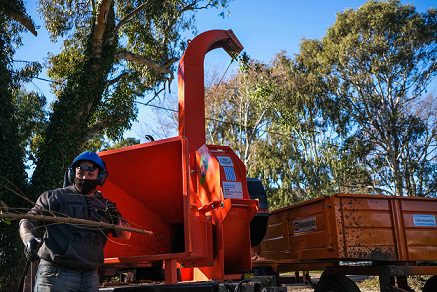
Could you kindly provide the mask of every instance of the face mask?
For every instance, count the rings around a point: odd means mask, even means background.
[[[89,193],[90,191],[95,189],[97,185],[97,180],[92,180],[82,179],[75,177],[74,179],[74,183],[77,190],[81,193],[85,195]]]

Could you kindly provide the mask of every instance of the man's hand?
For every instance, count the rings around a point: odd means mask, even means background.
[[[116,206],[116,204],[110,201],[107,201],[106,205],[106,209],[105,211],[110,217],[111,223],[117,225],[120,223],[121,215]]]
[[[33,237],[31,237],[31,239],[25,244],[24,253],[27,259],[32,262],[38,259],[39,259],[39,257],[37,253],[43,242],[41,239]]]

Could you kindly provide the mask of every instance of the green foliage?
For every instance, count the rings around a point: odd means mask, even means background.
[[[255,147],[261,137],[268,121],[267,117],[273,99],[269,73],[265,65],[253,61],[244,65],[246,69],[230,80],[220,85],[209,88],[206,93],[206,115],[212,118],[208,120],[206,131],[208,142],[217,144],[228,145],[233,148],[247,166],[249,174],[251,171],[251,167],[253,159],[252,154],[252,148]]]
[[[86,60],[86,56],[83,54],[83,50],[81,42],[84,43],[84,41],[80,39],[79,40],[75,38],[76,39],[70,40],[64,40],[64,48],[58,55],[54,55],[49,52],[49,67],[47,71],[48,76],[54,81],[51,85],[53,92],[57,96],[59,96],[65,88],[66,83],[64,81],[68,76],[72,76],[76,72],[80,70]]]
[[[415,195],[419,192],[425,195],[435,194],[436,189],[426,187],[418,182],[426,177],[435,176],[435,172],[421,174],[411,155],[419,159],[421,165],[434,165],[431,145],[436,142],[435,127],[431,121],[435,120],[435,112],[430,112],[426,117],[415,111],[425,103],[429,103],[423,94],[427,86],[436,75],[436,57],[437,50],[435,32],[437,27],[436,10],[432,9],[425,13],[418,13],[413,6],[403,5],[398,1],[377,2],[371,0],[356,11],[348,10],[338,15],[335,24],[330,28],[320,44],[322,48],[316,59],[320,60],[320,70],[327,72],[325,78],[330,90],[329,98],[343,114],[349,116],[350,127],[356,127],[355,137],[363,143],[371,145],[371,149],[366,158],[374,177],[387,192],[398,195]],[[431,104],[431,108],[435,108],[435,103]]]
[[[21,149],[28,149],[28,158],[33,159],[32,155],[35,151],[38,145],[38,139],[43,131],[45,126],[47,114],[45,110],[46,101],[45,97],[33,92],[26,92],[18,89],[14,94],[13,99],[15,120],[17,121],[18,134],[20,142],[19,145]]]
[[[112,145],[108,146],[105,150],[109,150],[121,148],[122,147],[136,145],[140,143],[140,140],[135,138],[126,138]]]
[[[282,85],[277,87],[276,94],[278,103],[274,105],[277,110],[275,121],[280,132],[288,135],[279,146],[285,148],[289,158],[283,170],[289,184],[287,191],[294,197],[294,201],[341,192],[346,192],[350,193],[366,191],[366,186],[371,184],[366,170],[359,166],[359,162],[354,152],[342,151],[342,143],[345,130],[341,126],[345,118],[330,100],[326,98],[329,91],[324,78],[324,72],[317,57],[321,49],[320,44],[316,41],[306,41],[302,42],[300,54],[296,56],[295,60],[291,60],[282,53],[277,55],[273,63],[273,69],[277,79],[276,83]],[[344,176],[346,164],[350,171],[360,175],[353,177]]]
[[[340,136],[334,130],[340,114],[325,97],[327,88],[317,72],[312,72],[300,57],[299,62],[291,60],[283,52],[274,58],[270,66],[251,60],[246,55],[242,59],[240,72],[226,82],[213,86],[207,90],[207,116],[212,118],[207,123],[208,143],[228,145],[235,150],[247,167],[248,176],[261,178],[267,190],[271,208],[281,207],[318,196],[341,192],[362,192],[371,183],[367,170],[358,163],[355,152],[342,150]],[[304,60],[310,62],[314,59],[309,58]],[[306,52],[310,54],[309,45]]]
[[[7,205],[13,206],[17,206],[21,203],[19,199],[10,189],[26,192],[27,188],[26,181],[26,175],[24,167],[24,151],[20,146],[23,139],[18,124],[20,117],[16,115],[15,100],[14,92],[17,88],[18,76],[23,76],[26,71],[19,73],[13,71],[12,62],[15,47],[20,44],[20,32],[24,30],[20,21],[31,23],[25,14],[23,2],[18,0],[12,1],[0,1],[0,2],[0,162],[0,200]],[[19,281],[19,276],[22,270],[23,255],[17,229],[17,223],[11,224],[6,221],[0,223],[0,265],[2,268],[0,274],[0,290],[5,291],[16,291]],[[4,267],[11,267],[7,269]]]

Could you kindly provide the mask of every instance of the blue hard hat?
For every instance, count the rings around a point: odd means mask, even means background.
[[[101,170],[106,170],[105,164],[101,158],[94,152],[89,151],[85,151],[78,155],[73,161],[71,165],[72,168],[74,169],[76,165],[79,161],[84,161],[84,160],[92,162],[98,166]]]

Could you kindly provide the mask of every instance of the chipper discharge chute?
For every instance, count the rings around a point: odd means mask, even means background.
[[[175,283],[178,279],[177,268],[183,265],[182,278],[192,280],[239,278],[242,272],[251,269],[250,242],[250,223],[258,209],[258,201],[250,199],[246,183],[246,172],[244,164],[229,147],[205,145],[204,69],[203,64],[206,53],[216,48],[222,48],[233,57],[242,50],[242,46],[231,30],[213,30],[201,34],[190,42],[180,62],[178,72],[179,100],[179,136],[158,141],[101,152],[100,154],[107,164],[110,175],[103,189],[105,196],[116,202],[123,216],[131,223],[132,227],[140,227],[154,232],[153,237],[134,233],[126,245],[109,240],[105,249],[105,266],[110,267],[150,267],[164,262],[166,283]]]

